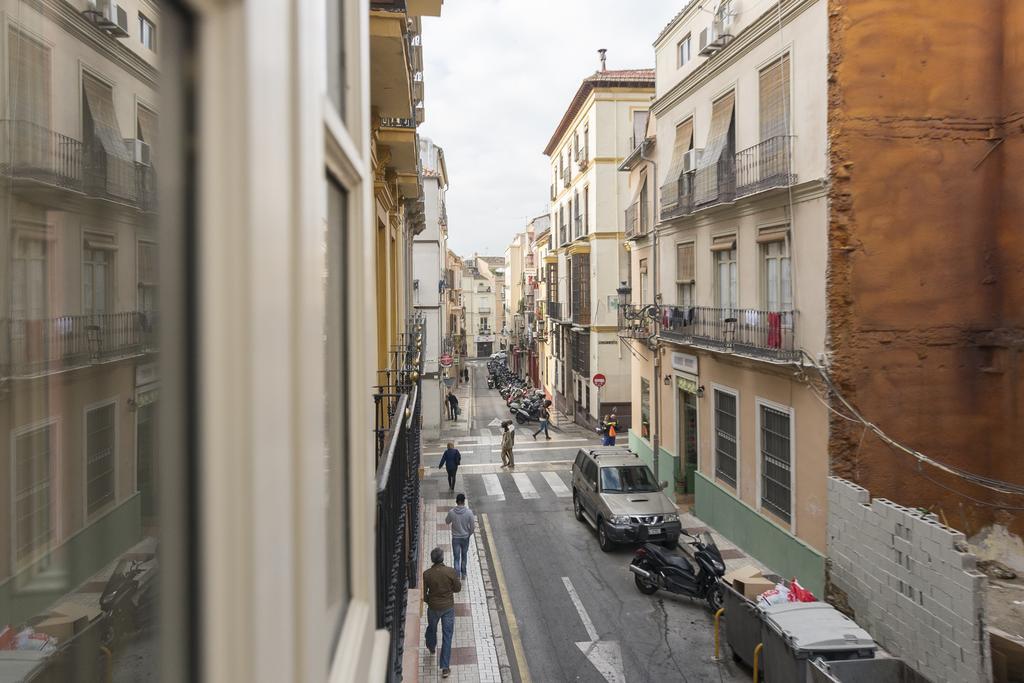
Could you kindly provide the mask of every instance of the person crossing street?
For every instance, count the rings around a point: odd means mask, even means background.
[[[454,491],[457,471],[461,463],[461,454],[454,446],[454,442],[448,442],[437,469],[446,468],[449,486],[449,492]]]
[[[515,441],[513,424],[511,420],[505,420],[502,424],[503,433],[502,438],[501,455],[504,468],[515,468],[513,451],[514,441]]]
[[[539,429],[532,434],[535,441],[538,434],[543,431],[547,440],[551,440],[549,432],[550,410],[551,401],[546,399],[541,411]]]

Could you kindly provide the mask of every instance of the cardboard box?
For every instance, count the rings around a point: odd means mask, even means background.
[[[88,623],[87,617],[82,616],[51,615],[33,626],[34,630],[56,638],[59,644],[71,639],[78,632],[86,627]]]
[[[743,565],[745,566],[729,571],[724,575],[723,580],[728,584],[733,585],[736,579],[740,579],[760,577],[762,572],[752,565]]]
[[[97,604],[83,604],[76,602],[65,601],[58,604],[51,610],[51,614],[57,614],[72,617],[85,617],[87,622],[91,622],[102,615],[102,611]]]
[[[734,580],[733,586],[736,591],[744,595],[747,599],[754,600],[762,593],[775,587],[775,582],[760,576],[754,577],[739,578]]]

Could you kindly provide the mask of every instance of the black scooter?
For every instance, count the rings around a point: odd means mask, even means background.
[[[155,612],[158,567],[155,557],[147,562],[123,559],[117,564],[100,597],[100,606],[103,613],[100,638],[103,645],[111,648],[127,635],[136,632],[153,623]]]
[[[688,542],[695,548],[694,557],[697,567],[687,558],[650,543],[645,543],[637,550],[629,568],[633,574],[636,586],[642,593],[650,595],[661,589],[677,594],[705,600],[712,611],[716,611],[722,607],[723,601],[721,578],[725,572],[724,562],[711,534],[705,531],[701,536],[692,536],[684,530],[682,534],[694,540]],[[641,527],[640,535],[645,535],[646,527]]]

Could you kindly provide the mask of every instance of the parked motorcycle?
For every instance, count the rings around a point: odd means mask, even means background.
[[[650,543],[645,543],[637,549],[629,568],[633,574],[637,589],[644,594],[651,595],[660,589],[677,594],[705,600],[712,612],[722,608],[723,598],[721,579],[725,572],[725,566],[721,554],[709,531],[695,537],[683,530],[682,534],[693,540],[687,542],[695,549],[693,563],[687,558]],[[645,535],[646,527],[641,527],[641,535]]]
[[[100,639],[104,646],[111,648],[126,635],[133,633],[150,624],[154,618],[157,599],[158,563],[155,556],[148,561],[124,559],[119,561],[110,577],[100,598],[100,607],[103,612]]]

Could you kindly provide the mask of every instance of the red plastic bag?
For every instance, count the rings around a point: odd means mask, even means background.
[[[802,587],[794,577],[790,583],[788,599],[792,602],[816,602],[817,600],[812,592]]]

